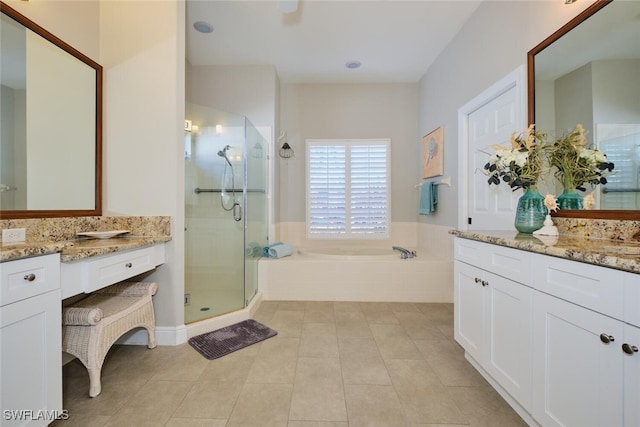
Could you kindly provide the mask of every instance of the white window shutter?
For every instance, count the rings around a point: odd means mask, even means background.
[[[389,140],[307,140],[307,229],[309,237],[328,238],[388,238],[390,216],[389,209]]]

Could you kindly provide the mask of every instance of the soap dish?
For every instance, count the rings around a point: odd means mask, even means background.
[[[115,237],[130,232],[130,230],[110,230],[112,231],[89,232],[83,232],[77,233],[77,236],[93,238],[100,239],[107,239]]]

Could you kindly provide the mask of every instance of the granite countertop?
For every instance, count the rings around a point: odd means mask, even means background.
[[[616,269],[640,274],[640,242],[602,239],[573,235],[561,234],[557,236],[545,236],[519,233],[515,231],[466,231],[452,230],[451,234],[459,237],[523,250]]]
[[[0,262],[10,261],[17,259],[50,254],[57,253],[61,253],[61,262],[71,262],[90,257],[99,256],[121,251],[135,249],[160,243],[171,241],[171,236],[124,236],[107,239],[101,239],[81,238],[69,240],[53,242],[41,242],[23,243],[8,245],[2,245],[0,248]]]

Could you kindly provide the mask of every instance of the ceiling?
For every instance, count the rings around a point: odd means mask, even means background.
[[[388,83],[417,82],[478,7],[482,0],[375,0],[298,0],[296,12],[282,14],[278,0],[247,1],[243,0],[187,0],[186,48],[187,59],[192,66],[217,65],[274,65],[281,82],[290,83]],[[205,21],[213,27],[213,32],[206,34],[198,33],[192,25],[197,21]],[[349,69],[344,65],[350,61],[359,61],[363,65],[356,69]]]

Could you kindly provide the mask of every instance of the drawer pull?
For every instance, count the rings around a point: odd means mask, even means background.
[[[603,333],[601,334],[600,335],[600,339],[603,343],[608,344],[611,342],[615,341],[614,337],[613,336]]]
[[[126,268],[130,268],[132,267],[132,263],[130,262],[126,263],[125,266]]]
[[[631,355],[638,352],[639,350],[637,346],[631,345],[627,343],[625,343],[622,345],[622,349],[626,354],[630,354]]]
[[[24,276],[24,280],[31,282],[35,280],[36,279],[36,275],[32,273],[31,273]]]

